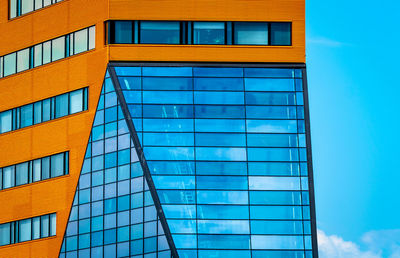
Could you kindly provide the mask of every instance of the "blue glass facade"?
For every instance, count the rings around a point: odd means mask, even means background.
[[[171,257],[171,253],[150,192],[143,175],[143,171],[141,166],[116,94],[112,84],[106,83],[102,90],[82,169],[63,243],[59,257],[74,258],[105,257],[109,258],[116,257],[157,257],[162,258]],[[106,75],[106,82],[110,81]]]
[[[141,64],[111,64],[105,82],[93,127],[62,251],[61,257],[168,257],[176,249],[179,257],[238,257],[242,258],[275,257],[290,258],[313,257],[314,230],[312,179],[306,132],[303,70],[294,68],[238,67],[173,64],[156,66]]]

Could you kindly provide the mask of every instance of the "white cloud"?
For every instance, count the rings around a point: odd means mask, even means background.
[[[318,230],[318,245],[320,258],[400,258],[400,229],[395,229],[393,230],[387,230],[371,231],[364,234],[361,239],[362,248],[354,242],[346,241],[341,237],[334,235],[326,235],[322,230]]]
[[[323,37],[310,37],[312,38],[307,38],[306,43],[311,44],[321,45],[331,47],[340,47],[349,45],[349,44],[342,42],[338,41]]]

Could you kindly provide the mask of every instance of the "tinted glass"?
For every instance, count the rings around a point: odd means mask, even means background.
[[[285,46],[287,45],[291,45],[291,23],[271,23],[271,45],[281,45]]]
[[[254,22],[234,22],[234,43],[242,45],[268,45],[268,23]]]
[[[193,43],[196,44],[225,44],[225,23],[223,22],[193,22]]]
[[[124,44],[129,43],[133,43],[133,26],[132,28],[133,22],[129,21],[116,21],[112,23],[110,23],[114,25],[115,37],[113,42],[110,43]]]
[[[140,24],[140,43],[151,44],[180,44],[180,23],[178,22],[146,21],[142,21]]]

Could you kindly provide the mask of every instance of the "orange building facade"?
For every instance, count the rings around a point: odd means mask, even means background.
[[[95,46],[79,53],[68,54],[59,59],[40,65],[30,64],[29,68],[7,74],[5,68],[0,83],[0,113],[87,87],[87,108],[38,123],[33,122],[27,126],[19,126],[0,134],[0,169],[64,152],[68,152],[68,173],[55,177],[17,185],[0,190],[0,224],[56,213],[56,235],[0,246],[0,257],[59,257],[84,158],[107,68],[110,62],[226,63],[287,65],[292,64],[299,67],[305,67],[305,0],[262,0],[248,1],[226,0],[215,1],[211,0],[99,0],[95,1],[83,0],[64,0],[10,19],[10,0],[0,0],[0,57],[5,58],[8,54],[94,26],[95,30],[94,39]],[[287,46],[241,45],[117,44],[107,44],[108,21],[115,20],[150,21],[168,21],[291,22],[291,44]],[[314,257],[317,257],[315,235],[313,236],[312,246]],[[315,218],[312,203],[312,231],[315,232]]]

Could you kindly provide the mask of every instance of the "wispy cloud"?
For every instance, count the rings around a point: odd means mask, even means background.
[[[332,47],[336,47],[349,46],[349,44],[344,42],[338,41],[323,37],[310,37],[312,38],[307,38],[306,42],[309,44],[321,45],[323,46]]]
[[[394,230],[381,230],[368,232],[362,236],[361,241],[364,248],[362,248],[354,242],[346,241],[341,237],[334,235],[327,235],[322,230],[318,230],[318,241],[320,258],[387,258],[400,258],[400,229],[396,229]]]

